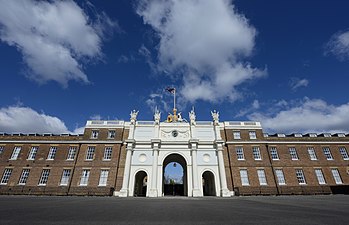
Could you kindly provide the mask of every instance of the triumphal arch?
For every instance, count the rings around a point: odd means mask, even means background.
[[[174,107],[173,114],[169,114],[165,120],[161,122],[161,113],[157,110],[155,110],[153,121],[137,121],[138,111],[132,111],[131,115],[128,139],[126,141],[127,150],[122,189],[114,194],[121,197],[136,196],[158,197],[169,195],[177,195],[197,197],[206,195],[215,196],[229,197],[234,193],[227,189],[227,185],[223,155],[223,150],[224,142],[221,137],[221,127],[219,121],[219,112],[211,111],[212,121],[196,121],[196,116],[193,108],[189,113],[188,120],[184,119],[180,113]],[[178,178],[172,178],[167,175],[168,171],[177,170],[180,168],[180,173]]]

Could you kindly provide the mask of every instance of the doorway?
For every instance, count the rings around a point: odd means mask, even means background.
[[[209,171],[205,171],[202,176],[203,194],[205,196],[216,196],[216,190],[214,178],[214,174],[213,173]]]
[[[142,171],[140,171],[136,173],[135,177],[134,194],[135,197],[145,197],[147,192],[147,176],[146,172]]]
[[[185,159],[181,155],[177,154],[172,154],[168,156],[164,159],[163,166],[163,194],[167,196],[187,196],[187,164]]]

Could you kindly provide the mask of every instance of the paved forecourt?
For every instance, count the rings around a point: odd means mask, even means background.
[[[102,197],[75,197],[27,196],[0,196],[0,224],[57,224],[61,225],[68,224],[94,224],[98,225],[109,224],[180,224],[315,224],[348,224],[349,218],[349,195],[328,195],[326,196],[271,196],[220,198],[187,198],[183,197],[165,198],[124,198]]]

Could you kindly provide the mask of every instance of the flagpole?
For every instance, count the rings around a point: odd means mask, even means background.
[[[174,87],[174,110],[176,107],[175,108],[176,103],[175,101],[176,97],[176,89]]]

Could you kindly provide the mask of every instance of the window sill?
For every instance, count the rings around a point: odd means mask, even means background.
[[[46,184],[38,184],[37,186],[41,187],[46,186]]]

